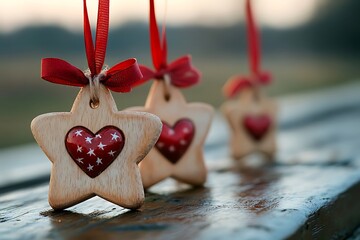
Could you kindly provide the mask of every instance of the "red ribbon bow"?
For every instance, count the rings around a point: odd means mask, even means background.
[[[138,65],[136,59],[129,59],[117,64],[108,70],[102,70],[106,52],[109,27],[109,0],[99,0],[97,26],[96,31],[95,48],[93,42],[86,2],[86,0],[83,0],[84,6],[84,35],[87,60],[90,72],[88,77],[83,71],[63,60],[55,58],[48,58],[42,59],[42,63],[41,76],[43,79],[53,83],[72,86],[79,86],[79,87],[87,85],[93,78],[103,74],[99,80],[103,84],[108,88],[116,92],[129,92],[134,85],[142,78],[142,74]]]
[[[197,69],[193,67],[191,61],[191,57],[188,55],[181,57],[169,64],[167,64],[167,44],[165,24],[162,30],[162,36],[160,41],[159,31],[155,14],[154,0],[150,0],[150,41],[152,57],[153,64],[155,68],[155,71],[151,69],[146,66],[140,65],[140,68],[144,77],[141,81],[136,84],[137,85],[144,83],[151,79],[156,79],[160,80],[164,79],[164,76],[167,75],[170,77],[171,84],[177,87],[183,88],[192,86],[200,81],[201,74]]]
[[[270,73],[261,71],[261,65],[260,67],[261,59],[260,38],[258,30],[255,23],[251,7],[251,0],[246,0],[246,15],[247,29],[248,45],[249,51],[248,53],[251,76],[250,77],[244,76],[239,76],[239,75],[231,77],[224,87],[224,92],[227,97],[233,97],[237,95],[242,89],[249,87],[253,87],[258,84],[266,85],[272,82]]]

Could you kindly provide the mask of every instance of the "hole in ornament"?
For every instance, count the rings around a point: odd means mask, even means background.
[[[92,109],[94,109],[98,108],[100,104],[99,100],[93,100],[91,99],[89,104]]]
[[[253,102],[258,103],[260,102],[261,98],[261,90],[258,85],[255,85],[252,90],[253,90],[252,93],[252,98]]]
[[[168,102],[171,98],[170,94],[168,93],[166,93],[165,96],[164,96],[166,101]]]
[[[164,80],[163,84],[164,82],[164,95],[165,101],[169,102],[167,101],[169,101],[171,97],[170,90],[171,81],[170,80],[170,76],[167,74],[165,74],[164,77],[163,81]]]

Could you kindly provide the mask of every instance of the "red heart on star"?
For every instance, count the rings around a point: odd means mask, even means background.
[[[270,127],[272,122],[271,118],[267,115],[266,114],[262,114],[260,115],[248,115],[243,118],[243,125],[246,130],[251,137],[256,140],[259,141],[265,136],[268,131]]]
[[[167,123],[163,121],[162,133],[161,134],[158,141],[155,146],[158,151],[167,159],[172,163],[175,164],[178,162],[185,153],[191,144],[195,133],[195,127],[192,121],[188,119],[180,119],[175,123],[173,127],[172,127]]]
[[[92,178],[99,176],[117,157],[123,149],[125,142],[125,138],[123,132],[119,129],[113,126],[106,126],[94,134],[88,129],[82,126],[78,126],[71,129],[67,134],[65,140],[66,149],[75,163],[82,169],[82,171]]]

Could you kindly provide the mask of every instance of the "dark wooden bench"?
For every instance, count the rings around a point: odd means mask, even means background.
[[[278,138],[279,148],[276,165],[264,169],[239,173],[232,169],[227,146],[227,127],[221,116],[217,116],[205,147],[206,157],[209,170],[209,178],[205,187],[192,189],[169,180],[154,187],[146,195],[146,201],[143,207],[137,211],[126,210],[96,197],[63,212],[54,212],[48,205],[47,198],[50,163],[38,147],[34,145],[11,149],[0,152],[0,239],[153,239],[342,239],[350,235],[360,223],[360,83],[299,96],[284,97],[279,100],[281,107]]]

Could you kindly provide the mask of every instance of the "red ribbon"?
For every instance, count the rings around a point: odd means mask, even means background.
[[[260,37],[259,32],[256,26],[252,11],[251,4],[251,0],[246,0],[246,18],[247,28],[248,46],[249,52],[248,50],[249,63],[251,75],[250,77],[242,76],[235,76],[231,77],[224,87],[224,91],[225,95],[229,97],[233,97],[239,93],[243,89],[248,87],[252,87],[257,84],[266,85],[271,83],[271,77],[270,73],[261,71],[261,58]]]
[[[86,53],[88,65],[90,72],[90,76],[86,76],[83,71],[63,60],[55,58],[48,58],[42,59],[41,67],[41,77],[47,81],[58,84],[81,87],[89,84],[89,77],[92,79],[102,73],[106,52],[109,27],[109,0],[99,0],[98,11],[98,16],[95,41],[95,48],[92,36],[86,2],[86,0],[83,0],[84,8],[84,36]],[[99,81],[112,91],[119,92],[129,92],[136,83],[138,81],[142,78],[142,74],[138,65],[136,59],[128,59],[112,67],[108,70],[103,72],[103,76]]]
[[[181,57],[167,65],[167,42],[165,24],[165,22],[162,31],[161,41],[160,38],[159,31],[156,18],[155,11],[154,0],[150,0],[150,27],[150,41],[152,57],[152,61],[155,68],[155,70],[150,69],[146,66],[140,65],[140,68],[144,76],[144,78],[139,82],[135,85],[139,85],[151,79],[163,80],[165,75],[169,75],[170,79],[172,85],[182,88],[189,87],[196,84],[200,81],[201,74],[196,68],[192,66],[191,57],[188,55]]]

